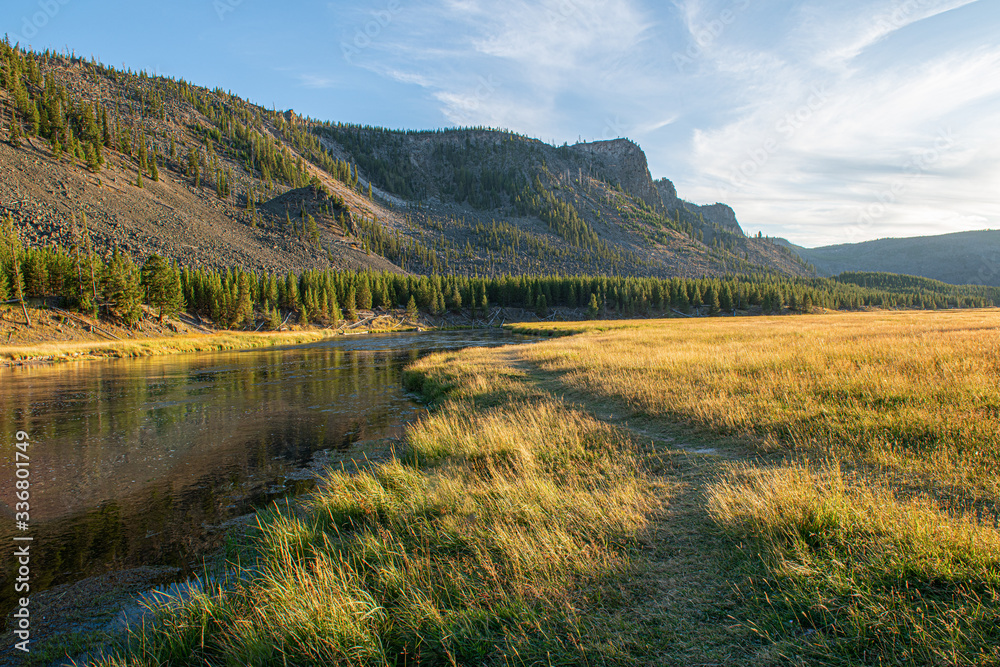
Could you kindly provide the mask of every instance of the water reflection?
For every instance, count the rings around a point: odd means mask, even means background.
[[[17,368],[0,371],[1,498],[4,502],[0,539],[10,546],[14,531],[14,434],[21,429],[30,435],[32,570],[32,591],[114,569],[146,564],[176,565],[186,572],[205,550],[215,545],[221,532],[209,529],[286,493],[302,491],[309,483],[294,481],[294,474],[320,450],[349,447],[355,441],[399,435],[420,408],[400,388],[400,369],[428,351],[476,345],[493,345],[521,340],[501,333],[465,331],[342,338],[300,347]],[[0,584],[0,603],[6,612],[13,598],[12,563],[7,561]]]

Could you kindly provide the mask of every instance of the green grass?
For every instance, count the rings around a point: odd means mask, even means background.
[[[162,610],[156,622],[126,638],[119,657],[104,664],[627,665],[757,664],[920,665],[1000,664],[1000,534],[996,518],[1000,370],[992,311],[556,324],[551,330],[583,332],[533,345],[439,353],[411,365],[404,382],[432,402],[433,411],[410,428],[399,458],[354,472],[332,471],[326,484],[295,507],[261,513],[255,537],[241,558],[253,574]]]

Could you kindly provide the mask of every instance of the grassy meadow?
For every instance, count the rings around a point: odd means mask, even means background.
[[[326,485],[297,505],[261,513],[257,529],[229,554],[241,573],[217,580],[205,593],[165,607],[153,622],[133,632],[107,665],[215,664],[776,665],[1000,664],[1000,533],[996,515],[1000,453],[1000,311],[969,311],[841,314],[793,317],[682,319],[534,325],[558,336],[536,344],[443,353],[422,359],[407,371],[406,383],[432,403],[429,413],[409,429],[405,445],[393,460],[354,472],[332,471]]]

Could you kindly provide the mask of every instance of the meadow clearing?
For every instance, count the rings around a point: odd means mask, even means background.
[[[433,403],[429,414],[411,427],[397,458],[356,472],[333,471],[324,487],[297,506],[261,513],[257,529],[229,551],[243,575],[219,579],[204,593],[165,608],[155,622],[129,635],[120,655],[103,664],[492,664],[595,665],[830,664],[1000,664],[1000,534],[996,514],[1000,457],[1000,310],[887,312],[780,317],[679,319],[537,325],[531,329],[566,335],[535,344],[444,353],[421,359],[406,374],[407,385]]]

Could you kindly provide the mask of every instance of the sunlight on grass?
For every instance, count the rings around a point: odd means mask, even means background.
[[[1000,651],[1000,534],[995,513],[1000,487],[1000,312],[982,311],[579,323],[532,326],[555,332],[583,332],[533,345],[432,354],[410,366],[403,380],[436,408],[409,428],[401,457],[354,472],[332,471],[321,488],[294,507],[261,512],[247,573],[159,611],[156,621],[128,636],[119,655],[103,664],[693,664],[694,655],[744,664],[999,664]],[[720,457],[671,451],[671,434],[708,440]],[[705,582],[727,599],[686,594],[693,582]],[[670,522],[673,501],[691,526]],[[703,633],[698,619],[708,619],[719,629]],[[683,579],[700,560],[714,564]],[[629,589],[628,578],[642,576],[643,584]]]
[[[897,664],[994,664],[1000,657],[1000,532],[992,519],[985,523],[972,514],[949,514],[926,498],[904,499],[885,486],[848,479],[837,466],[811,470],[799,465],[769,469],[742,466],[710,489],[710,510],[720,525],[737,539],[747,541],[768,566],[776,580],[770,586],[760,581],[768,605],[755,622],[760,633],[774,644],[770,652],[794,651],[815,658],[867,661],[874,657]]]

